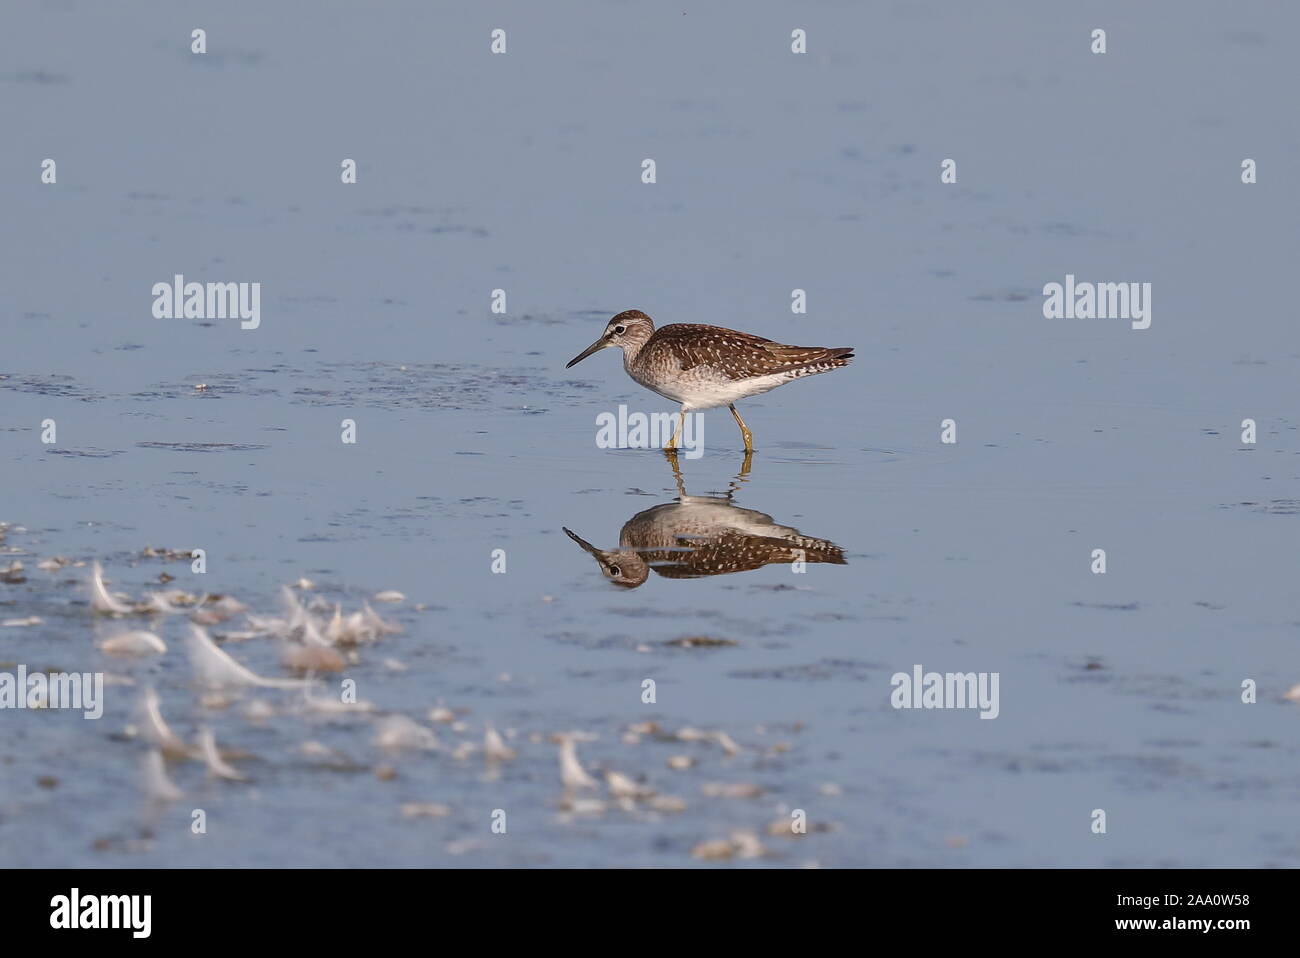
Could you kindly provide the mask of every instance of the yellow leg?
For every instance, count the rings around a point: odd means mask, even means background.
[[[677,448],[678,440],[681,435],[684,423],[685,409],[679,412],[678,422],[674,433],[672,437],[664,448],[666,450],[674,450]]]
[[[727,497],[729,499],[740,490],[741,486],[747,481],[751,469],[753,456],[753,452],[746,452],[744,456],[742,467],[740,472],[730,481]]]
[[[734,404],[730,404],[729,408],[735,420],[740,428],[744,442],[745,453],[752,453],[753,449],[752,442],[752,434],[744,422],[739,415]]]
[[[664,449],[664,454],[672,469],[680,497],[686,497],[686,491],[684,487],[684,481],[680,469],[677,451],[674,449]]]

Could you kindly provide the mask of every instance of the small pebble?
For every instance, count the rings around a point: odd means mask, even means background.
[[[750,783],[706,783],[700,787],[704,795],[710,797],[741,799],[749,799],[759,797],[765,793],[765,789],[758,785]]]
[[[656,811],[671,813],[677,813],[684,812],[687,807],[685,800],[677,796],[661,795],[656,795],[649,798],[646,803],[648,807]]]
[[[410,818],[426,817],[431,818],[445,817],[452,814],[452,810],[448,805],[437,803],[406,803],[401,806],[400,810],[403,817]]]

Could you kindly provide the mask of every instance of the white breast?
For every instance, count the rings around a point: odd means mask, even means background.
[[[728,379],[709,367],[699,367],[686,373],[685,378],[662,383],[648,381],[629,368],[628,373],[640,384],[666,398],[683,404],[686,409],[703,409],[728,405],[745,398],[766,392],[794,378],[788,373],[781,373],[737,381]]]

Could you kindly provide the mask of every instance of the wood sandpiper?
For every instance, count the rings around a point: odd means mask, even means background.
[[[565,366],[569,368],[603,348],[621,347],[626,371],[637,383],[681,405],[676,430],[664,449],[676,449],[686,412],[727,405],[740,428],[746,452],[752,451],[752,434],[736,410],[735,401],[763,393],[790,381],[848,365],[853,356],[853,348],[804,347],[785,345],[744,332],[704,324],[671,324],[656,329],[650,317],[640,310],[627,310],[612,317],[600,338]]]
[[[622,526],[618,549],[600,550],[567,528],[562,530],[596,560],[606,579],[616,585],[635,589],[648,579],[650,570],[669,579],[696,578],[754,570],[770,564],[788,564],[796,561],[847,565],[842,549],[831,541],[806,536],[794,528],[777,524],[770,515],[734,505],[733,497],[748,474],[751,456],[746,456],[744,467],[725,495],[689,496],[674,452],[668,452],[679,494],[675,502],[663,503],[635,515]]]

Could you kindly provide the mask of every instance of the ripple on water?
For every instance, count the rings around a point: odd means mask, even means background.
[[[57,448],[48,450],[51,454],[77,458],[110,458],[122,454],[123,450],[106,450],[93,447],[78,449]]]
[[[236,443],[162,442],[146,441],[136,443],[136,447],[143,448],[165,449],[174,451],[191,452],[241,451],[260,450],[270,448],[264,444]]]

